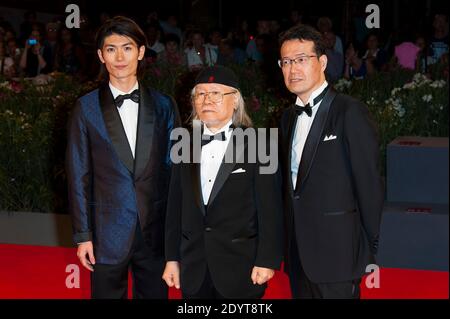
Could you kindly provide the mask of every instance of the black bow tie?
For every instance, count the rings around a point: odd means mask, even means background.
[[[133,102],[138,103],[139,103],[140,97],[139,90],[137,89],[135,90],[129,94],[121,95],[117,96],[114,100],[117,107],[120,108],[125,100],[127,99],[131,99]]]
[[[201,145],[202,147],[214,140],[224,141],[226,140],[225,133],[224,131],[221,132],[214,135],[206,135],[202,134],[201,141]]]
[[[304,111],[310,118],[312,115],[312,108],[309,103],[304,106],[295,105],[295,111],[298,116],[300,116]],[[321,101],[324,97],[328,90],[329,86],[327,86],[322,92],[322,93],[317,96],[317,97],[313,99],[313,106],[314,106]]]
[[[295,105],[295,110],[297,115],[300,116],[304,111],[310,118],[312,115],[312,108],[309,104],[309,103],[304,106]]]

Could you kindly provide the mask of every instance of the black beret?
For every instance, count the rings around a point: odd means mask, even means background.
[[[230,69],[226,67],[222,66],[214,66],[208,67],[203,69],[198,75],[195,81],[195,85],[203,83],[214,83],[226,85],[234,88],[239,89],[239,82],[237,77],[234,72]]]

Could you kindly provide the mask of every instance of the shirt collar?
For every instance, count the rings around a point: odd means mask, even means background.
[[[131,88],[129,92],[123,92],[112,85],[110,81],[109,84],[109,86],[114,98],[114,100],[117,96],[122,95],[129,94],[135,90],[139,88],[139,85],[137,80],[135,84],[132,88]]]
[[[230,127],[232,123],[232,119],[230,119],[225,126],[224,125],[221,129],[214,133],[204,124],[203,127],[204,129],[203,134],[206,135],[214,135],[224,131],[228,137],[228,132],[229,132],[228,128]]]
[[[311,107],[315,107],[317,105],[313,105],[313,101],[317,96],[321,94],[324,89],[328,86],[328,82],[326,81],[324,81],[322,85],[318,88],[312,92],[308,101]],[[300,106],[305,106],[305,105],[299,97],[297,97],[296,104]]]

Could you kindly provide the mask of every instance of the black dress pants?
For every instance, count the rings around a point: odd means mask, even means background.
[[[145,243],[138,220],[134,241],[130,252],[125,260],[121,263],[116,265],[98,264],[94,265],[94,272],[91,273],[91,297],[94,299],[126,299],[128,292],[128,271],[131,269],[133,285],[133,298],[138,299],[168,299],[168,288],[162,277],[165,265],[165,261],[163,256],[155,256],[150,247]]]
[[[210,275],[208,268],[207,267],[204,280],[201,287],[200,288],[195,294],[191,295],[190,295],[183,293],[182,295],[184,299],[228,299],[219,293],[215,287]],[[264,293],[255,296],[251,296],[245,299],[260,299],[263,297]]]
[[[288,270],[290,281],[292,297],[294,299],[360,299],[360,287],[361,278],[342,282],[324,283],[315,283],[310,280],[305,273],[300,260],[296,240],[294,235],[291,241],[290,254]]]

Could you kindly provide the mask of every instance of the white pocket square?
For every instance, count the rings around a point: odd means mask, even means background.
[[[326,135],[323,141],[328,141],[333,140],[337,138],[337,136],[333,135],[328,135],[330,136]]]
[[[247,171],[241,168],[238,169],[237,169],[231,172],[233,173],[230,174],[241,173],[243,173]]]

